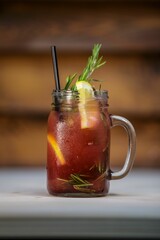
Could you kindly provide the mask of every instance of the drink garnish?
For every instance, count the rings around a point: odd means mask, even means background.
[[[87,100],[95,98],[94,97],[94,89],[91,83],[92,82],[96,80],[92,78],[91,77],[91,76],[95,70],[104,65],[106,61],[102,61],[103,57],[99,57],[100,47],[101,49],[101,44],[95,44],[92,51],[92,55],[88,58],[88,61],[85,68],[83,69],[82,74],[79,75],[77,79],[75,79],[77,75],[76,73],[67,77],[67,82],[64,89],[67,90],[70,88],[73,91],[78,91],[79,95],[80,102],[79,106],[79,110],[81,117],[81,127],[82,129],[89,128],[94,126],[94,122],[89,119],[90,117],[90,112],[86,108],[85,104]],[[96,106],[93,112],[92,110],[92,112],[93,117],[94,119],[97,113],[98,112]],[[73,85],[73,81],[75,82]]]
[[[66,78],[67,82],[64,89],[67,90],[70,88],[72,91],[77,90],[76,85],[77,82],[80,81],[84,81],[90,83],[95,80],[91,77],[91,76],[95,70],[99,68],[105,64],[107,62],[103,61],[103,56],[99,57],[100,47],[101,49],[101,44],[95,44],[92,51],[92,55],[88,58],[88,61],[85,68],[83,69],[82,74],[79,75],[77,79],[74,78],[78,75],[76,73],[71,76],[71,75]],[[75,85],[74,83],[71,87],[71,85],[75,80]]]
[[[88,128],[90,124],[89,125],[89,121],[88,114],[89,114],[85,107],[85,105],[84,105],[88,98],[89,99],[90,99],[94,97],[94,92],[91,85],[88,82],[84,81],[78,81],[76,84],[77,91],[79,92],[80,103],[79,106],[79,110],[81,117],[81,128],[84,129],[84,128]]]
[[[62,153],[59,147],[57,142],[56,141],[54,137],[50,132],[47,136],[48,141],[50,144],[52,148],[55,152],[56,155],[58,159],[60,164],[63,165],[66,163],[66,162]]]
[[[93,186],[93,183],[88,182],[85,178],[84,180],[84,175],[79,174],[75,173],[76,174],[70,174],[70,176],[68,180],[64,179],[58,178],[57,179],[65,183],[67,183],[73,186],[74,189],[79,191],[82,192],[80,191],[85,192],[94,192],[94,190],[90,188]]]
[[[93,189],[94,183],[100,182],[105,180],[106,176],[106,171],[104,172],[94,180],[95,181],[89,182],[88,180],[84,179],[88,177],[82,174],[74,173],[75,174],[70,174],[69,179],[56,178],[58,179],[56,180],[58,180],[64,183],[64,184],[68,184],[70,185],[76,190],[80,192],[87,192],[85,193],[89,192],[91,193],[95,192],[95,191],[94,187]]]
[[[92,87],[88,82],[84,81],[77,81],[76,84],[77,91],[79,92],[79,96],[83,104],[84,102],[85,104],[85,100],[89,99],[94,97],[94,92]]]

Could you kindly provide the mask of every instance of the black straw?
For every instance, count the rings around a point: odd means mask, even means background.
[[[61,88],[60,87],[59,73],[58,68],[57,55],[56,50],[56,46],[52,46],[51,48],[52,54],[53,67],[55,80],[55,86],[57,91],[60,91]]]

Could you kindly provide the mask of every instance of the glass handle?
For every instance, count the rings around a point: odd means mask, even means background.
[[[113,127],[117,126],[121,126],[126,130],[128,137],[128,150],[125,162],[123,168],[119,171],[115,172],[111,172],[111,180],[113,180],[120,179],[124,177],[128,174],[132,167],[134,162],[136,150],[136,135],[135,130],[133,126],[130,121],[123,117],[114,115],[110,115],[112,125],[110,126]]]

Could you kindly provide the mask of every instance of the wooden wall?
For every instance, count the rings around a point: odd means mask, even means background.
[[[137,136],[137,152],[134,167],[160,167],[160,60],[159,56],[160,50],[160,1],[134,1],[130,0],[124,1],[96,1],[90,0],[82,1],[56,0],[50,1],[0,1],[0,166],[38,166],[45,165],[46,159],[46,137],[47,119],[51,106],[51,93],[54,87],[54,81],[50,48],[51,44],[57,46],[60,77],[63,88],[66,76],[76,72],[80,73],[85,65],[94,43],[102,43],[101,54],[108,63],[95,73],[95,78],[103,80],[102,88],[109,90],[109,109],[110,113],[126,117],[133,123]],[[125,133],[120,127],[112,129],[111,163],[113,167],[122,165],[127,149],[127,139]]]

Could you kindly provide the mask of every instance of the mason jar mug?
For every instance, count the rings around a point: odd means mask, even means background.
[[[47,161],[46,165],[47,171],[47,187],[49,194],[57,196],[72,197],[92,197],[105,196],[109,191],[109,184],[111,180],[119,179],[125,177],[131,169],[135,158],[136,146],[136,134],[133,126],[130,121],[123,117],[110,114],[108,111],[108,91],[95,91],[95,97],[84,101],[80,100],[77,92],[67,91],[64,90],[59,92],[53,91],[53,100],[52,107],[48,119],[47,142]],[[116,126],[120,126],[124,128],[128,136],[128,150],[123,168],[119,171],[113,173],[110,168],[110,158],[111,128]]]

